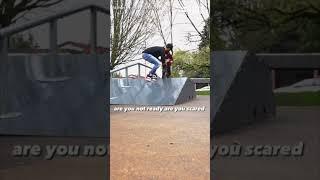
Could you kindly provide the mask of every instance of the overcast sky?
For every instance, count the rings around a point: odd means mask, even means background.
[[[173,8],[173,43],[176,49],[189,50],[193,50],[197,49],[199,42],[190,43],[187,39],[188,32],[196,36],[196,31],[187,18],[184,12],[178,2],[178,0],[173,0],[174,3]],[[206,18],[210,17],[207,11],[202,5],[200,10],[196,0],[183,0],[185,6],[185,10],[188,12],[189,16],[192,20],[199,31],[202,31],[205,24],[201,16],[200,11],[204,16]],[[166,38],[167,37],[166,41],[170,43],[170,37],[169,18],[167,17],[162,19],[163,20],[162,24],[167,26],[163,27]],[[162,45],[162,40],[160,36],[158,36],[151,39],[148,43],[149,46],[154,45]],[[205,2],[204,0],[201,1]],[[199,36],[198,39],[199,41]]]

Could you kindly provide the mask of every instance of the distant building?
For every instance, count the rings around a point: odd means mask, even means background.
[[[314,78],[319,77],[319,74],[320,68],[318,69],[274,69],[272,70],[274,78],[273,76],[274,89],[275,88],[277,88],[286,86],[291,85],[299,81],[306,79]]]
[[[277,54],[273,53],[269,54],[257,54],[260,60],[263,60],[271,69],[271,74],[273,82],[273,88],[277,88],[291,85],[302,80],[307,79],[318,77],[320,76],[320,54],[318,53],[293,54],[285,53]]]
[[[74,53],[82,53],[89,54],[91,53],[91,49],[89,44],[87,44],[76,42],[68,41],[63,43],[58,46],[60,50],[67,51]],[[108,52],[109,52],[109,48],[103,47],[98,47],[100,46],[96,47],[96,53],[99,54],[104,54]]]
[[[68,41],[58,45],[59,49],[59,53],[74,54],[89,54],[91,53],[91,49],[89,44],[87,44],[76,42]],[[31,49],[27,48],[29,49],[9,49],[9,53],[12,54],[27,54],[32,53],[41,54],[45,54],[49,52],[49,50],[48,49],[44,49],[36,48]],[[96,47],[96,54],[104,54],[108,52],[109,52],[109,48],[103,47]]]

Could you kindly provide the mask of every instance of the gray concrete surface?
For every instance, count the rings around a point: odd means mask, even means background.
[[[190,101],[196,97],[194,85],[188,78],[177,78],[159,79],[156,81],[149,82],[143,79],[136,79],[116,78],[112,78],[110,82],[111,93],[110,96],[110,104],[120,104],[143,105],[172,105],[179,104]]]
[[[53,146],[54,145],[78,145],[83,148],[86,145],[107,145],[109,140],[106,138],[81,138],[51,137],[29,136],[0,136],[0,180],[51,180],[86,180],[90,179],[97,180],[105,180],[109,179],[109,157],[108,155],[100,157],[98,156],[93,157],[79,156],[72,156],[64,157],[55,155],[53,159],[47,160],[42,156],[35,156],[15,157],[11,154],[15,145],[39,145],[44,150],[47,145]],[[41,155],[47,154],[42,151]]]
[[[210,140],[210,121],[209,117],[210,111],[210,101],[209,96],[200,96],[189,102],[169,107],[173,108],[192,107],[205,107],[204,111],[181,111],[177,112],[171,111],[164,112],[154,111],[145,111],[141,112],[137,111],[123,112],[115,111],[111,110],[111,142],[110,146],[111,158],[110,165],[111,179],[120,180],[181,180],[208,180],[210,177],[210,156],[209,152]],[[122,105],[120,107],[140,107],[142,106]],[[113,105],[111,108],[119,107],[119,105]]]
[[[226,52],[222,51],[224,52],[213,52],[211,59],[211,64],[212,70],[211,68],[212,86],[213,91],[211,94],[211,102],[215,108],[212,109],[211,113],[213,117],[215,116],[221,106],[226,95],[235,77],[236,77],[240,67],[245,57],[247,52],[246,51]]]
[[[255,55],[257,55],[258,59],[262,61],[268,65],[269,67],[274,68],[299,69],[303,68],[316,69],[320,68],[320,54],[318,53],[259,53]]]
[[[246,51],[216,51],[212,53],[211,62],[212,69],[211,70],[212,75],[211,100],[212,105],[211,108],[211,122],[212,134],[226,131],[234,129],[246,124],[258,121],[262,119],[271,117],[275,115],[275,105],[273,95],[271,78],[269,69],[263,62],[259,61],[255,55],[248,54]]]
[[[109,115],[107,106],[109,94],[108,80],[106,80],[106,70],[108,69],[106,61],[106,56],[98,55],[59,55],[55,56],[45,55],[31,55],[27,56],[10,56],[9,74],[7,78],[11,79],[6,87],[9,93],[9,99],[8,105],[13,112],[20,112],[22,116],[11,118],[0,118],[0,134],[13,135],[37,135],[60,136],[77,136],[106,137],[109,129],[108,124],[108,117]]]

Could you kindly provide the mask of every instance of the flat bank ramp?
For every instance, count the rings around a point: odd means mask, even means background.
[[[274,117],[275,113],[275,104],[273,96],[271,74],[270,70],[264,62],[259,60],[255,54],[249,53],[246,51],[213,51],[211,58],[211,63],[212,69],[211,74],[213,85],[211,93],[211,100],[212,104],[211,109],[211,126],[213,133],[225,132],[253,122],[259,121],[267,118]]]
[[[190,79],[186,78],[176,78],[160,79],[156,81],[150,82],[145,81],[147,80],[141,79],[112,78],[110,81],[111,90],[110,93],[110,104],[117,105],[115,104],[136,105],[174,105],[183,103],[191,100],[196,97],[195,88],[193,84]]]

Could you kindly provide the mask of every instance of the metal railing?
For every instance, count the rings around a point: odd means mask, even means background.
[[[95,5],[86,5],[82,6],[63,11],[53,15],[38,19],[33,21],[29,21],[25,23],[21,24],[16,24],[0,29],[0,53],[4,54],[5,52],[7,55],[7,46],[8,38],[12,35],[44,24],[49,23],[50,29],[49,34],[50,44],[50,48],[49,48],[51,53],[57,53],[57,48],[58,48],[57,44],[58,38],[57,23],[59,19],[72,15],[76,13],[81,12],[86,10],[90,10],[90,42],[91,52],[94,53],[97,45],[97,12],[101,12],[105,14],[110,15],[110,11],[102,7]]]
[[[110,76],[113,77],[113,74],[122,70],[125,70],[125,77],[127,82],[128,82],[129,76],[129,68],[136,66],[138,66],[138,77],[141,77],[141,66],[151,69],[152,69],[152,68],[144,64],[140,63],[135,63],[133,64],[127,65],[123,67],[115,69],[110,71]],[[210,78],[190,78],[191,82],[194,84],[195,88],[196,90],[197,88],[197,84],[206,84],[210,85]]]
[[[112,76],[115,72],[118,72],[122,70],[125,70],[125,78],[127,78],[128,80],[129,76],[128,72],[129,68],[130,68],[134,66],[138,66],[138,77],[142,76],[141,75],[141,66],[151,69],[152,69],[151,67],[141,63],[136,63],[128,65],[127,65],[123,67],[112,70],[110,72],[111,78]]]

